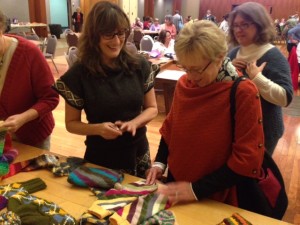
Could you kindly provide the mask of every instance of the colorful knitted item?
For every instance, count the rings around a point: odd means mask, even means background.
[[[7,185],[1,185],[0,188],[0,195],[5,197],[8,198],[15,194],[22,192],[23,193],[33,193],[46,188],[46,185],[44,181],[39,178],[33,178],[35,179],[28,180],[28,181],[12,183]]]
[[[20,217],[13,212],[11,211],[10,211],[0,214],[0,224],[3,225],[20,225],[22,224],[21,221]]]
[[[9,171],[9,164],[15,159],[18,154],[17,150],[12,148],[12,144],[10,135],[8,134],[6,129],[1,129],[0,132],[0,176],[2,177],[8,173]]]
[[[148,218],[154,215],[160,211],[171,207],[166,196],[161,195],[154,193],[157,189],[157,185],[145,185],[144,181],[139,181],[133,183],[122,185],[118,183],[115,186],[116,188],[108,190],[105,194],[101,193],[101,194],[97,196],[99,200],[95,201],[92,206],[88,209],[87,213],[82,216],[82,218],[90,218],[89,222],[93,220],[94,221],[108,219],[112,225],[129,224],[140,224]],[[93,215],[95,217],[91,219]]]
[[[7,175],[3,176],[3,179],[14,175],[22,171],[22,172],[26,172],[43,168],[51,168],[56,165],[57,165],[59,161],[57,160],[59,159],[57,156],[48,154],[44,154],[35,158],[20,162],[15,163],[10,165],[9,169],[9,173]]]
[[[8,210],[9,210],[17,214],[20,218],[22,222],[22,225],[76,225],[76,220],[56,204],[29,194],[24,193],[20,193],[14,195],[9,198],[8,205]]]
[[[175,214],[174,216],[173,212],[167,210],[163,210],[161,211],[160,211],[156,214],[150,217],[143,222],[138,225],[174,225],[175,223]]]
[[[253,224],[248,221],[243,217],[237,213],[235,213],[230,217],[226,218],[220,223],[217,225],[251,225]]]
[[[110,188],[114,187],[115,183],[120,182],[122,182],[124,178],[124,174],[120,172],[114,170],[103,168],[94,168],[82,166],[81,166],[77,168],[71,173],[70,174],[68,178],[68,182],[75,185],[83,187],[91,187],[105,189],[110,189]]]
[[[87,162],[83,159],[78,157],[68,157],[66,160],[66,162],[61,162],[54,166],[53,165],[52,171],[55,176],[67,176],[74,170],[78,167],[82,165]]]

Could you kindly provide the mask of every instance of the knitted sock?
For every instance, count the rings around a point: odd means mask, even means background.
[[[5,196],[0,195],[0,210],[1,210],[6,207],[8,202],[7,198],[3,197]]]
[[[69,183],[77,185],[83,187],[95,187],[104,189],[108,189],[114,187],[115,183],[120,182],[124,179],[124,174],[114,170],[103,168],[93,168],[82,166],[81,166],[77,168],[69,175],[68,180]]]
[[[65,162],[58,163],[57,165],[53,166],[52,171],[55,176],[68,176],[73,170],[87,162],[83,159],[78,157],[68,157]]]
[[[8,210],[9,210],[17,214],[20,218],[22,222],[22,225],[39,225],[43,224],[68,225],[76,225],[76,220],[56,204],[35,196],[23,193],[19,193],[14,195],[9,198],[8,205]]]
[[[231,217],[226,218],[220,223],[217,225],[230,225],[234,224],[245,225],[252,225],[252,223],[251,223],[244,218],[240,215],[238,213],[234,213]]]

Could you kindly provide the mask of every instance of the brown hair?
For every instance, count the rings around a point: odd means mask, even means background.
[[[257,34],[254,40],[254,43],[259,45],[269,43],[273,40],[276,34],[272,19],[266,10],[265,7],[258,3],[254,2],[247,2],[238,6],[230,13],[229,18],[229,36],[230,42],[231,42],[235,45],[239,44],[238,43],[234,35],[233,26],[234,21],[237,15],[241,16],[244,19],[248,21],[253,23],[256,26],[257,30]]]
[[[171,37],[171,32],[168,30],[163,29],[159,32],[158,41],[160,42],[164,44],[165,44],[167,35],[167,33],[169,33]]]
[[[79,39],[79,60],[82,64],[88,68],[89,72],[95,75],[98,74],[102,74],[106,75],[103,69],[104,64],[103,63],[101,50],[99,46],[101,35],[113,32],[117,29],[127,29],[128,32],[126,36],[124,44],[119,55],[116,60],[117,60],[117,65],[121,68],[127,73],[131,74],[132,69],[140,68],[138,62],[137,57],[129,52],[126,47],[126,42],[131,30],[130,26],[130,22],[127,16],[121,8],[117,5],[106,1],[102,1],[95,4],[89,13],[86,20],[84,24],[83,31]]]
[[[3,12],[0,10],[0,31],[4,32],[6,29],[6,28],[7,20],[6,22],[7,19]]]

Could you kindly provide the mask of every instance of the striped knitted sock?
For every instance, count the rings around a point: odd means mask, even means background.
[[[94,168],[82,166],[81,166],[77,168],[69,175],[67,182],[83,187],[91,187],[105,189],[109,189],[114,187],[115,183],[120,182],[124,179],[124,174],[120,172],[114,170],[103,168]]]
[[[77,157],[68,157],[66,160],[66,162],[61,162],[56,165],[52,168],[52,171],[55,176],[67,176],[78,167],[82,165],[86,162],[84,159]]]

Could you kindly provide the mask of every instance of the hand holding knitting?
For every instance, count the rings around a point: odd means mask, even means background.
[[[115,139],[120,136],[122,135],[122,131],[114,124],[110,122],[105,122],[100,124],[100,135],[105,139],[110,140]]]
[[[135,136],[136,132],[136,130],[138,127],[136,123],[135,124],[132,120],[130,121],[124,121],[126,122],[120,121],[116,121],[115,124],[122,132],[127,132],[132,133],[132,136]]]
[[[160,185],[157,192],[160,194],[162,194],[168,196],[168,198],[171,204],[173,205],[180,202],[187,202],[196,201],[191,185],[191,183],[182,181],[178,182],[175,182],[169,183],[165,185]]]
[[[259,73],[263,71],[264,67],[266,66],[266,62],[262,63],[259,67],[257,66],[256,61],[248,63],[247,64],[246,72],[251,80],[255,78]]]
[[[153,183],[154,185],[157,179],[161,179],[162,178],[163,170],[161,168],[157,167],[153,166],[155,167],[153,167],[146,171],[146,176],[147,176],[146,180],[146,184],[152,185]]]
[[[245,60],[238,58],[236,58],[232,60],[232,63],[237,69],[242,70],[240,69],[245,69],[247,66],[247,62]]]
[[[4,127],[6,127],[9,132],[13,133],[15,132],[27,122],[25,120],[24,122],[23,116],[20,114],[15,114],[17,115],[13,115],[7,118],[2,125]]]

